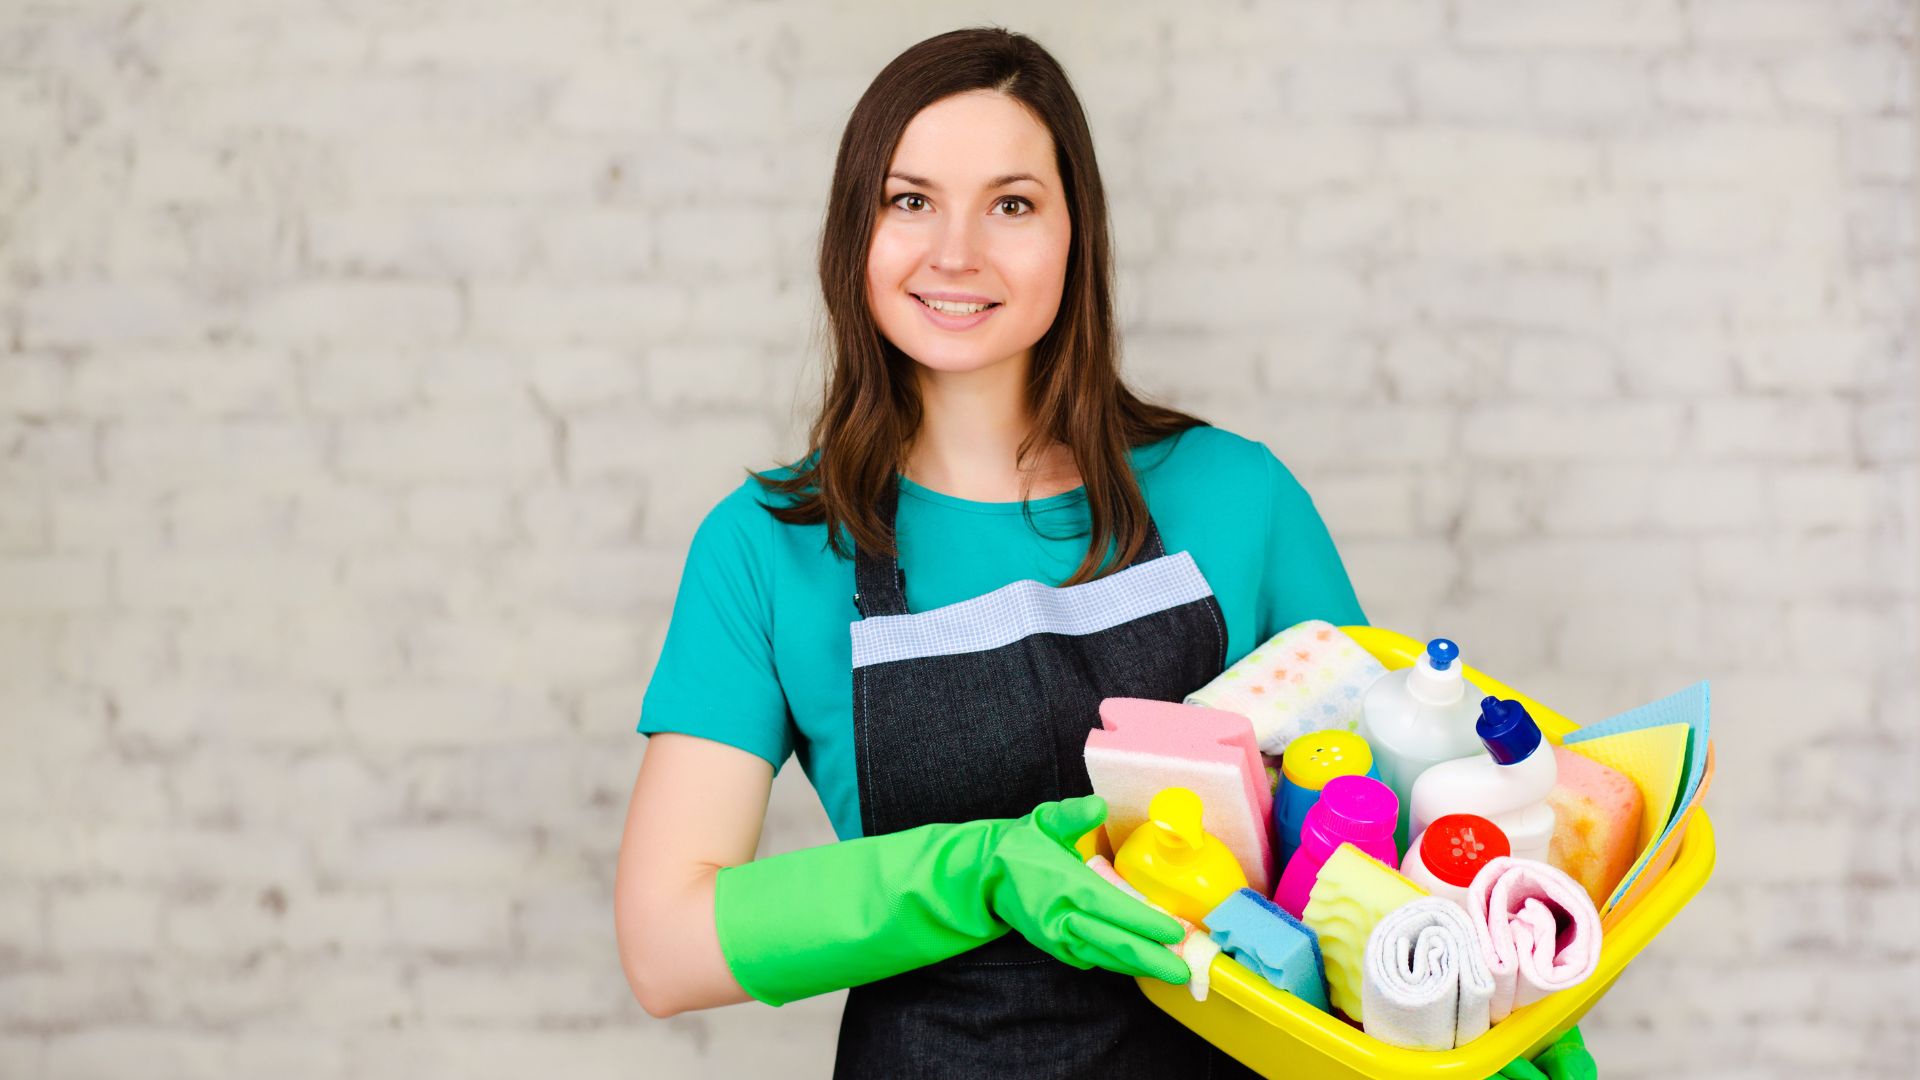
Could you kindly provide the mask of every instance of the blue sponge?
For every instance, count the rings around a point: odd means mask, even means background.
[[[1225,952],[1279,988],[1322,1010],[1329,1010],[1323,962],[1316,933],[1264,896],[1251,888],[1242,888],[1220,903],[1204,920],[1213,941]]]

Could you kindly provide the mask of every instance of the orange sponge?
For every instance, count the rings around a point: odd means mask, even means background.
[[[1603,904],[1630,868],[1639,852],[1643,797],[1637,785],[1625,774],[1560,745],[1555,750],[1558,781],[1548,800],[1556,815],[1548,862],[1578,882],[1598,906]]]

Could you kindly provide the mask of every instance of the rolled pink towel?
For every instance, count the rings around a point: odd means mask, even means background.
[[[1554,992],[1582,983],[1596,971],[1601,951],[1601,917],[1585,889],[1565,873],[1543,862],[1502,856],[1485,864],[1468,889],[1467,912],[1494,979],[1490,1018],[1496,1024],[1517,1009],[1533,1003]]]

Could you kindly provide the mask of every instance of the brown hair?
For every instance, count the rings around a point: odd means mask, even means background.
[[[866,260],[884,193],[884,177],[903,131],[922,108],[955,94],[983,89],[1005,94],[1029,109],[1050,131],[1072,226],[1062,301],[1056,320],[1034,347],[1026,398],[1035,423],[1017,451],[1022,467],[1037,448],[1057,441],[1069,448],[1085,488],[1091,528],[1088,553],[1066,584],[1077,584],[1128,564],[1145,540],[1148,511],[1126,452],[1206,422],[1137,397],[1120,381],[1114,328],[1108,212],[1089,129],[1079,101],[1058,61],[1032,39],[997,27],[956,30],[919,42],[880,71],[851,113],[840,143],[819,252],[831,363],[821,407],[810,428],[808,453],[782,478],[755,474],[763,487],[793,500],[767,509],[786,524],[827,523],[830,545],[843,557],[842,529],[863,549],[893,554],[893,539],[876,510],[878,499],[899,468],[922,415],[912,360],[880,334],[866,300]],[[1115,544],[1118,559],[1103,571],[1108,544]]]

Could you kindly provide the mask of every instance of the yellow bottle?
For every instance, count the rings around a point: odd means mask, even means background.
[[[1130,834],[1113,860],[1119,874],[1155,904],[1177,916],[1197,924],[1232,893],[1248,885],[1245,874],[1228,848],[1219,840],[1203,830],[1203,801],[1190,789],[1170,786],[1156,794],[1148,806],[1148,821]]]

